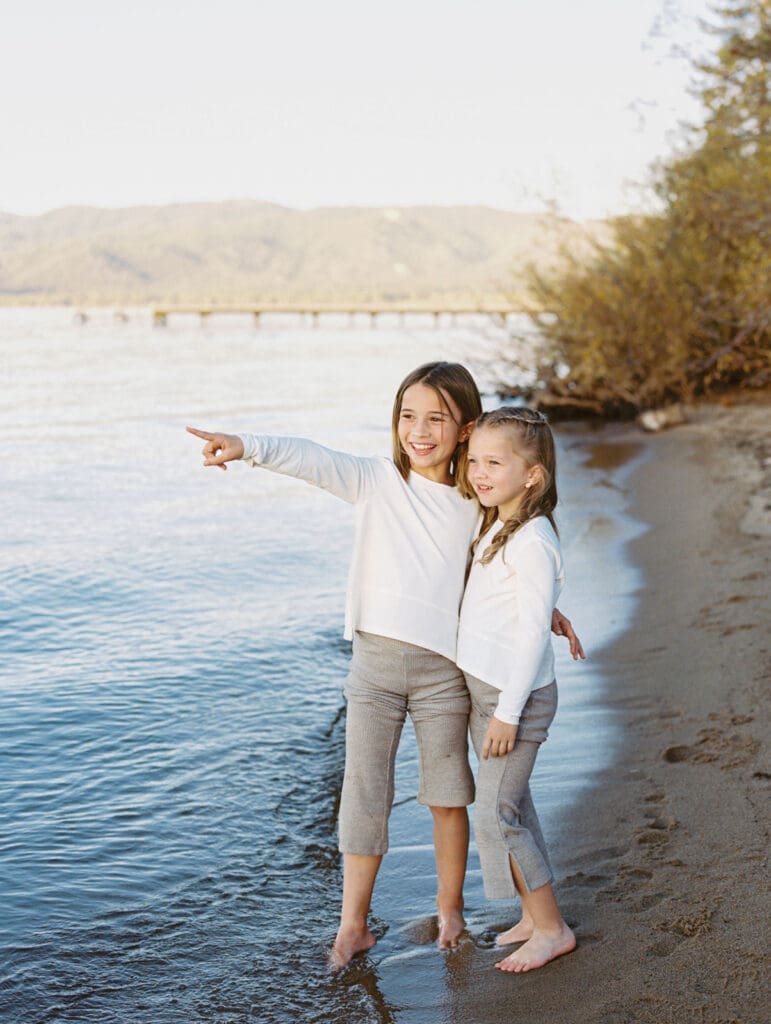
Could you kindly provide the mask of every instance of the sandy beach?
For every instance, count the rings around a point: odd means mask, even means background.
[[[769,451],[762,444],[769,420],[768,399],[691,408],[686,425],[651,437],[632,426],[602,427],[597,434],[612,462],[613,446],[646,445],[650,454],[631,480],[633,508],[649,530],[632,542],[630,556],[643,570],[645,580],[633,629],[612,646],[591,655],[607,683],[602,700],[613,712],[624,739],[617,762],[605,772],[549,841],[561,879],[558,888],[561,905],[580,942],[576,952],[528,975],[504,975],[492,967],[502,954],[480,935],[468,940],[449,963],[439,1011],[424,1000],[419,1008],[408,994],[393,1018],[401,1024],[446,1019],[454,1024],[558,1021],[564,1024],[759,1024],[768,1020],[767,958],[769,901],[766,874],[767,829],[766,794],[771,771],[760,744],[767,730],[769,596],[767,580],[771,518],[768,511]],[[502,914],[501,928],[512,921]]]

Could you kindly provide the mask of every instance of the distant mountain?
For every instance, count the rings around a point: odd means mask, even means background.
[[[543,267],[553,264],[561,242],[579,251],[606,228],[601,221],[583,225],[551,215],[519,214],[483,207],[415,207],[393,208],[328,207],[302,211],[254,200],[107,209],[71,206],[33,217],[0,213],[0,304],[134,305],[182,302],[370,302],[429,301],[476,302],[524,299],[523,272],[528,261]]]

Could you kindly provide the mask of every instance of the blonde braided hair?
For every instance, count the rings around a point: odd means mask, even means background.
[[[488,564],[518,530],[533,518],[544,515],[557,533],[557,528],[553,515],[558,499],[556,483],[556,456],[553,436],[546,417],[538,411],[523,407],[502,407],[483,414],[475,421],[474,430],[480,427],[509,430],[516,451],[525,461],[528,466],[538,468],[537,480],[527,489],[517,510],[503,525],[479,560],[483,564]],[[479,534],[472,545],[471,554],[473,560],[481,540],[490,530],[498,518],[498,507],[483,508],[483,518]]]

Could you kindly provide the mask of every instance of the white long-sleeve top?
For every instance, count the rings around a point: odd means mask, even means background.
[[[252,465],[304,480],[356,506],[356,531],[346,599],[345,637],[350,640],[357,629],[414,644],[455,660],[459,611],[469,548],[477,517],[476,501],[464,499],[455,487],[439,484],[411,471],[406,482],[392,461],[384,457],[361,457],[332,450],[306,439],[240,433],[245,459]]]
[[[505,723],[516,724],[531,692],[554,681],[554,658],[550,634],[552,613],[564,584],[564,569],[559,540],[547,518],[540,516],[529,521],[517,531],[486,566],[479,560],[504,523],[498,522],[480,541],[467,583],[461,610],[456,661],[460,668],[501,691],[495,716]]]

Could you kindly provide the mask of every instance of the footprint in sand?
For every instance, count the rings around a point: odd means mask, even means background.
[[[680,916],[672,920],[666,920],[659,923],[658,928],[675,936],[683,938],[693,938],[712,931],[711,923],[714,911],[710,909],[703,909],[698,912]]]
[[[669,839],[665,832],[653,829],[640,829],[635,833],[638,844],[652,846],[657,846],[667,843]]]
[[[673,937],[669,936],[652,944],[647,950],[648,955],[660,957],[669,956],[676,949],[679,944],[678,940]]]
[[[741,715],[728,712],[713,712],[708,715],[708,719],[714,722],[718,722],[725,726],[738,726],[750,723],[754,721],[754,716],[749,714]]]
[[[653,870],[636,865],[621,865],[619,868],[619,874],[622,878],[636,881],[641,884],[653,878]]]
[[[667,898],[666,893],[655,893],[643,894],[640,898],[629,906],[629,910],[633,913],[643,913],[658,905]]]
[[[706,763],[717,760],[718,754],[705,750],[699,750],[696,746],[686,745],[674,745],[665,749],[662,753],[662,759],[669,763]]]
[[[658,927],[660,931],[668,933],[663,937],[647,948],[648,955],[664,957],[671,954],[682,941],[708,933],[712,930],[711,921],[713,914],[713,910],[703,910],[694,914],[680,916],[671,920],[666,920],[659,922]]]
[[[666,794],[657,790],[645,797],[645,802],[655,805],[647,809],[643,809],[643,815],[647,819],[644,825],[637,829],[634,834],[638,844],[646,847],[652,855],[657,848],[666,845],[670,838],[669,834],[680,827],[678,821],[673,815],[665,813],[662,805],[666,799]]]
[[[631,864],[621,864],[617,872],[617,883],[597,891],[597,900],[602,902],[625,903],[631,899],[641,887],[647,884],[653,877],[653,871],[642,866]],[[635,911],[642,909],[638,903],[629,908]],[[659,898],[664,898],[659,893]]]
[[[658,815],[654,812],[647,811],[644,815],[650,819],[648,823],[648,828],[664,831],[673,831],[679,827],[679,822],[671,815]]]
[[[571,887],[575,886],[592,888],[603,884],[609,880],[609,876],[598,874],[587,875],[582,870],[562,879],[561,885],[564,887]]]

